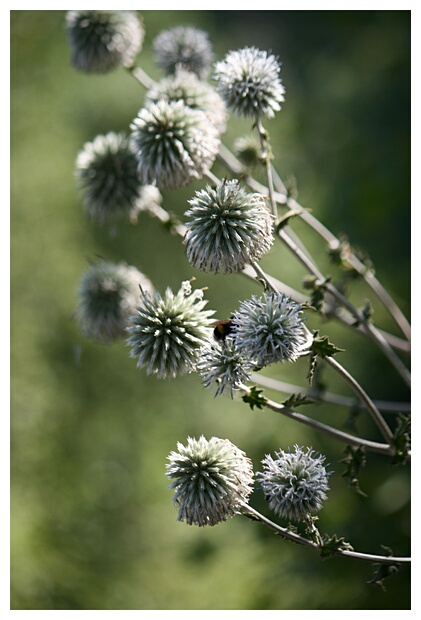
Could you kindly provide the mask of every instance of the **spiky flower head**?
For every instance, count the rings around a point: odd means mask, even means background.
[[[306,451],[295,444],[295,452],[280,451],[275,453],[276,459],[268,454],[262,461],[264,471],[256,473],[256,478],[259,482],[270,507],[278,516],[295,521],[307,520],[309,516],[313,515],[321,509],[322,503],[327,497],[326,493],[329,489],[328,482],[328,477],[332,472],[327,472],[324,465],[325,457],[317,454],[310,447]]]
[[[251,135],[241,136],[234,141],[233,149],[235,154],[245,168],[251,169],[257,166],[261,161],[261,147],[258,138],[253,134]]]
[[[66,15],[66,27],[72,54],[72,62],[75,68],[86,73],[107,73],[121,66],[127,67],[132,65],[135,57],[142,47],[144,36],[143,25],[135,11],[85,10],[83,11],[68,11]]]
[[[279,77],[280,65],[274,56],[253,47],[248,47],[228,53],[224,60],[216,63],[214,77],[217,81],[217,89],[229,108],[239,115],[272,118],[281,108],[281,104],[284,100],[285,90]]]
[[[132,132],[131,136],[132,142],[138,161],[138,172],[142,183],[147,184],[155,183],[160,188],[174,189],[186,185],[194,179],[200,179],[211,167],[216,157],[220,143],[217,130],[209,121],[204,112],[190,108],[181,101],[161,101],[148,107],[141,109],[131,125]]]
[[[83,197],[87,215],[101,224],[105,224],[123,218],[135,221],[139,211],[149,209],[152,202],[160,204],[162,197],[157,187],[141,185],[137,171],[137,159],[132,145],[127,137],[122,133],[109,132],[108,134],[96,136],[93,141],[85,143],[84,147],[77,156],[75,171],[78,182],[83,191]]]
[[[240,271],[251,261],[258,261],[270,248],[273,242],[273,219],[266,205],[265,198],[257,193],[248,193],[236,180],[220,182],[214,190],[208,185],[205,190],[197,191],[189,203],[191,205],[184,215],[192,219],[185,224],[187,230],[184,240],[187,258],[192,265],[202,270],[217,273],[228,273]]]
[[[112,342],[125,335],[125,330],[129,323],[129,316],[135,312],[138,299],[139,286],[145,291],[153,291],[153,286],[149,279],[135,268],[124,263],[117,264],[104,260],[91,264],[82,277],[79,289],[79,302],[77,310],[77,316],[82,333],[88,337],[106,343]]]
[[[296,361],[309,345],[311,341],[304,326],[304,322],[300,315],[302,314],[302,306],[283,294],[275,292],[265,292],[259,297],[253,296],[248,300],[243,301],[233,316],[232,321],[235,331],[235,343],[240,354],[253,360],[258,367],[263,367],[275,362]]]
[[[186,521],[187,525],[213,526],[241,512],[242,505],[248,503],[248,498],[253,489],[253,471],[252,464],[243,451],[229,441],[213,437],[208,441],[202,435],[198,440],[188,437],[186,446],[180,443],[177,444],[178,452],[171,452],[168,457],[169,463],[166,467],[168,478],[172,480],[169,489],[175,489],[173,500],[178,508],[178,521]]]
[[[181,69],[175,72],[175,74],[164,78],[151,87],[146,96],[146,107],[162,99],[166,101],[175,101],[182,100],[189,108],[202,110],[206,115],[208,119],[216,128],[220,134],[225,131],[228,114],[224,103],[221,97],[211,85],[199,79],[194,73]]]
[[[180,289],[175,295],[170,288],[166,289],[164,296],[155,290],[151,295],[148,291],[141,293],[141,302],[135,315],[130,317],[130,325],[127,330],[130,335],[126,343],[132,347],[130,356],[138,359],[137,367],[146,367],[147,374],[155,375],[159,378],[175,377],[193,370],[199,348],[208,340],[210,333],[210,316],[215,312],[203,309],[207,303],[203,298],[203,290],[192,290],[191,284],[187,281],[183,283]]]
[[[200,349],[199,356],[196,368],[202,378],[203,384],[206,388],[216,387],[215,397],[229,391],[231,398],[233,398],[233,392],[238,389],[249,380],[252,367],[250,360],[241,356],[238,352],[235,346],[235,340],[231,337],[227,337],[223,342],[211,342]]]
[[[213,56],[212,47],[209,41],[207,32],[191,27],[179,26],[161,32],[154,40],[153,47],[156,59],[157,65],[164,70],[166,75],[170,75],[175,73],[177,69],[181,68],[194,73],[200,78],[205,78],[209,72]]]

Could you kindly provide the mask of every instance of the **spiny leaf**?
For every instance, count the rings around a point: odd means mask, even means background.
[[[393,561],[389,563],[374,563],[375,572],[371,580],[367,582],[381,588],[384,593],[386,589],[383,583],[385,579],[398,572],[400,568],[400,563]],[[382,547],[386,552],[388,556],[392,556],[393,554],[391,549],[382,545]]]
[[[306,394],[302,394],[294,393],[286,400],[282,404],[286,407],[291,409],[296,408],[302,405],[309,404],[314,404],[316,401],[312,398],[308,397]]]
[[[242,400],[250,405],[251,409],[254,409],[254,405],[255,406],[260,409],[264,407],[267,401],[266,397],[261,396],[263,390],[258,389],[256,386],[252,386],[249,393],[244,395],[242,398]]]
[[[336,534],[331,536],[324,534],[322,538],[323,542],[323,546],[321,549],[321,554],[322,558],[330,557],[334,555],[339,551],[344,550],[348,550],[352,551],[353,549],[352,545],[345,541],[343,537],[338,538]]]
[[[342,476],[348,479],[348,483],[352,486],[357,493],[365,497],[368,497],[361,489],[359,483],[358,476],[360,469],[366,465],[365,449],[361,446],[355,447],[348,445],[344,451],[345,457],[340,462],[346,463],[346,469],[342,474]]]
[[[410,433],[411,425],[411,419],[410,414],[399,414],[397,421],[397,426],[394,435],[395,454],[392,461],[392,464],[404,464],[408,461],[411,445],[411,437]]]
[[[312,344],[310,348],[314,353],[322,357],[331,356],[339,352],[343,352],[344,350],[337,347],[329,342],[328,336],[319,336],[318,331],[314,331]]]
[[[314,376],[316,371],[318,359],[318,355],[313,352],[312,351],[310,355],[309,370],[307,376],[310,386],[312,385]]]

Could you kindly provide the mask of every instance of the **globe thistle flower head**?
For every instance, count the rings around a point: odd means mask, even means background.
[[[256,478],[259,482],[270,507],[278,516],[295,521],[307,520],[309,516],[313,515],[321,509],[322,503],[327,497],[326,493],[329,489],[328,478],[333,472],[327,472],[324,465],[325,457],[317,454],[310,448],[305,451],[295,444],[295,452],[278,451],[274,460],[269,454],[262,461],[264,471],[256,473]]]
[[[252,367],[251,361],[240,356],[235,346],[235,339],[231,337],[227,337],[221,342],[210,342],[205,346],[200,349],[196,369],[202,377],[203,385],[207,388],[216,387],[215,397],[227,391],[233,399],[233,392],[238,389],[249,380]]]
[[[121,66],[127,67],[132,65],[135,57],[142,47],[144,36],[143,26],[136,12],[132,11],[87,10],[83,11],[68,11],[66,15],[66,27],[72,54],[72,62],[75,68],[86,73],[107,73]]]
[[[266,292],[259,297],[253,296],[248,300],[242,302],[239,309],[234,313],[232,321],[235,330],[236,346],[240,354],[251,359],[259,367],[263,367],[275,362],[296,361],[310,345],[311,341],[304,327],[304,321],[301,317],[302,307],[290,298],[280,293]]]
[[[217,130],[209,121],[204,112],[190,108],[181,101],[167,101],[162,100],[145,108],[141,109],[131,125],[132,132],[131,136],[132,144],[138,160],[138,173],[143,184],[155,184],[160,188],[174,189],[186,185],[195,179],[201,178],[212,166],[217,154],[220,143]]]
[[[166,75],[171,75],[181,68],[193,73],[202,79],[208,75],[211,65],[213,55],[212,48],[206,32],[192,27],[178,26],[162,32],[154,39],[153,47],[157,64],[164,71]]]
[[[137,367],[146,367],[147,374],[155,375],[159,378],[175,377],[193,370],[199,348],[206,342],[210,334],[210,317],[214,311],[204,310],[207,301],[203,299],[203,290],[192,290],[190,282],[184,282],[179,290],[175,295],[168,287],[163,297],[156,290],[152,293],[141,291],[141,304],[134,315],[130,317],[130,325],[127,330],[130,335],[126,343],[132,347],[130,356],[137,358]]]
[[[273,219],[266,205],[265,198],[257,193],[249,194],[236,180],[220,182],[215,189],[208,187],[204,190],[197,191],[194,197],[189,201],[190,207],[185,214],[191,220],[185,224],[187,230],[184,238],[185,250],[190,264],[204,271],[216,273],[228,273],[241,271],[247,263],[259,260],[270,248],[273,242]]]
[[[248,47],[235,51],[233,51],[226,55],[225,59],[216,63],[214,77],[218,81],[217,90],[224,100],[227,106],[239,115],[272,118],[281,108],[281,104],[284,100],[285,90],[279,77],[280,65],[274,56],[253,47]]]
[[[87,216],[101,224],[105,224],[123,218],[135,221],[139,211],[150,208],[152,200],[159,204],[162,198],[158,189],[141,185],[137,171],[137,159],[133,148],[128,138],[122,133],[111,132],[105,135],[99,135],[91,142],[87,142],[77,156],[75,170],[76,177],[82,190]]]
[[[188,525],[213,526],[239,513],[243,504],[247,503],[249,496],[253,489],[253,471],[251,462],[243,452],[228,440],[212,437],[208,442],[202,435],[199,439],[187,438],[187,445],[177,444],[178,452],[171,452],[168,457],[167,476],[172,481],[169,488],[175,490],[173,499],[178,509],[178,521],[185,521]]]
[[[257,166],[261,161],[261,149],[259,141],[255,135],[245,135],[247,136],[242,136],[236,139],[233,146],[234,152],[237,157],[246,169],[251,169]]]
[[[82,333],[87,337],[105,343],[109,343],[118,339],[125,335],[125,330],[129,323],[129,317],[135,310],[140,286],[145,291],[152,291],[153,287],[149,279],[134,267],[121,263],[117,264],[102,260],[97,263],[93,263],[87,270],[82,277],[79,289],[79,302],[77,310],[77,316]]]
[[[175,71],[175,74],[164,78],[151,87],[146,96],[146,107],[162,99],[166,101],[183,101],[185,105],[193,109],[202,110],[206,115],[208,119],[216,128],[219,134],[223,133],[226,128],[228,114],[224,103],[221,97],[211,85],[199,79],[194,73],[182,69]]]

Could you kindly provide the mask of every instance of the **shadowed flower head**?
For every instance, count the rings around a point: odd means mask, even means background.
[[[245,135],[247,136],[242,136],[236,139],[233,146],[234,152],[237,157],[246,168],[253,168],[261,163],[261,147],[258,138],[254,135]]]
[[[253,47],[247,47],[237,51],[233,51],[226,55],[225,59],[216,63],[214,77],[218,81],[217,90],[221,95],[227,106],[240,115],[256,117],[273,117],[281,108],[281,104],[284,100],[284,88],[279,77],[280,66],[275,57]]]
[[[144,35],[143,25],[135,11],[86,10],[84,11],[68,11],[66,15],[66,26],[70,45],[72,52],[72,63],[76,69],[89,73],[104,73],[109,72],[121,66],[130,67],[142,46]]]
[[[277,515],[294,521],[306,520],[310,516],[318,512],[322,508],[322,503],[327,497],[326,493],[329,489],[328,482],[328,477],[332,472],[327,473],[324,465],[325,457],[317,454],[310,448],[305,451],[296,445],[294,453],[281,451],[276,453],[276,460],[268,454],[262,461],[264,471],[256,473],[256,478],[259,482],[270,507]]]
[[[178,70],[175,74],[163,79],[152,87],[148,92],[146,98],[146,107],[162,99],[166,101],[183,101],[185,105],[193,109],[198,109],[204,112],[209,120],[216,128],[220,134],[225,131],[228,114],[222,99],[211,85],[201,80],[193,73],[183,70]]]
[[[82,277],[79,290],[79,303],[77,311],[77,315],[82,333],[86,336],[105,343],[111,342],[125,335],[126,328],[129,323],[129,316],[134,313],[138,299],[139,286],[145,291],[152,291],[153,287],[149,279],[134,267],[121,263],[117,264],[105,261],[101,261],[91,265]]]
[[[130,318],[131,325],[127,330],[130,335],[126,343],[132,347],[130,357],[138,358],[137,367],[146,367],[147,374],[153,374],[160,378],[175,377],[193,370],[199,348],[203,345],[210,335],[210,317],[214,312],[203,310],[208,301],[203,300],[203,290],[193,290],[189,282],[184,282],[176,295],[168,287],[163,297],[156,291],[152,293],[141,291],[141,304],[138,308],[136,314]]]
[[[206,32],[192,27],[177,26],[171,29],[161,32],[154,41],[153,46],[157,64],[167,75],[174,74],[177,69],[181,68],[194,73],[200,78],[206,77],[209,72],[212,60],[212,48]]]
[[[142,183],[146,184],[155,183],[160,188],[174,189],[187,184],[193,180],[201,178],[212,166],[218,151],[220,141],[216,129],[201,110],[194,110],[187,106],[181,101],[161,101],[146,108],[141,109],[131,125],[132,132],[131,136],[132,142],[138,161],[138,172]]]
[[[237,390],[250,379],[250,374],[252,369],[252,365],[249,360],[240,356],[235,346],[235,340],[228,336],[223,342],[217,343],[210,343],[200,349],[198,361],[196,367],[202,378],[204,386],[208,388],[216,386],[216,391],[215,396],[221,395],[225,392],[229,392],[232,399],[234,390]]]
[[[300,316],[302,312],[302,306],[281,293],[265,293],[259,297],[253,296],[248,300],[242,302],[238,311],[234,313],[232,321],[235,331],[235,343],[240,354],[251,359],[259,367],[263,367],[275,362],[294,361],[307,349],[311,342],[306,334],[303,320]]]
[[[184,240],[187,258],[192,265],[204,271],[228,273],[242,270],[246,264],[260,259],[270,248],[273,242],[272,227],[273,220],[262,195],[247,193],[245,189],[240,187],[237,180],[220,182],[215,190],[208,187],[195,193],[195,197],[189,201],[190,207],[184,214],[192,220],[186,223],[187,230]]]
[[[253,470],[251,462],[242,451],[229,441],[213,437],[208,442],[202,435],[199,439],[187,438],[187,445],[177,444],[178,452],[171,452],[168,457],[167,476],[173,481],[169,488],[175,490],[174,501],[178,509],[178,521],[185,521],[190,525],[204,526],[208,525],[212,526],[229,518],[240,512],[242,504],[246,503],[253,489]]]
[[[158,189],[152,186],[141,185],[137,171],[137,159],[133,148],[129,140],[121,133],[111,132],[105,135],[99,135],[91,142],[86,143],[76,159],[76,177],[82,189],[86,212],[88,216],[102,224],[108,223],[119,218],[125,218],[135,221],[139,211],[150,209],[153,204],[160,204],[162,197]]]

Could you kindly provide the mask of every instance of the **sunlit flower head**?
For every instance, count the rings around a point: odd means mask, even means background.
[[[203,298],[203,293],[201,289],[193,291],[189,282],[184,282],[179,290],[175,295],[168,287],[163,297],[156,290],[152,293],[142,291],[139,306],[136,313],[130,317],[130,325],[127,330],[129,334],[127,343],[131,348],[130,356],[137,359],[137,366],[146,368],[147,374],[155,375],[159,378],[172,378],[193,370],[199,348],[205,344],[211,333],[210,326],[211,322],[210,316],[215,312],[203,309],[207,303]]]
[[[195,73],[200,78],[206,77],[209,72],[213,56],[212,49],[207,33],[201,30],[191,27],[178,26],[162,32],[154,39],[153,47],[157,64],[168,75],[174,74],[179,68]]]
[[[108,261],[101,260],[91,265],[82,277],[79,289],[79,301],[77,311],[77,317],[82,333],[88,337],[106,343],[112,342],[125,335],[125,330],[129,323],[129,316],[134,313],[139,296],[139,286],[145,291],[152,291],[153,287],[149,279],[134,267],[121,263],[116,264]]]
[[[174,189],[185,185],[195,179],[201,178],[212,166],[217,154],[220,143],[217,130],[209,121],[204,112],[190,108],[181,101],[167,101],[161,100],[157,103],[141,109],[131,125],[132,132],[131,139],[138,161],[138,173],[143,184],[155,184],[160,188]]]
[[[202,378],[203,385],[208,388],[216,388],[215,396],[228,392],[233,398],[233,392],[249,381],[252,369],[252,365],[248,359],[241,356],[238,352],[235,346],[235,339],[231,337],[227,337],[221,342],[210,342],[205,346],[200,349],[196,368]]]
[[[68,11],[66,15],[66,26],[72,54],[72,62],[75,68],[81,71],[89,73],[107,73],[121,66],[127,67],[132,65],[135,57],[141,49],[144,37],[143,25],[135,11],[86,10],[82,11]]]
[[[217,89],[228,107],[240,115],[256,117],[273,117],[281,108],[281,104],[284,100],[285,90],[279,77],[280,65],[274,56],[253,47],[248,47],[228,53],[223,61],[219,61],[215,65],[214,79],[217,80]]]
[[[307,520],[309,516],[313,515],[321,509],[323,501],[327,498],[328,484],[328,477],[333,472],[327,472],[324,465],[325,457],[317,454],[310,447],[305,451],[296,445],[294,452],[278,451],[274,460],[269,454],[262,461],[264,471],[256,473],[256,478],[259,482],[269,506],[278,516],[295,521]]]
[[[197,109],[203,111],[206,115],[209,121],[215,126],[219,133],[223,133],[225,131],[228,114],[224,103],[221,97],[211,85],[204,81],[199,79],[194,73],[184,70],[177,70],[175,74],[164,78],[151,87],[146,96],[146,107],[152,103],[156,103],[162,99],[166,101],[183,101],[185,105],[193,109]]]
[[[302,306],[283,294],[279,293],[265,292],[259,297],[253,296],[249,299],[242,302],[239,309],[233,315],[232,322],[235,329],[235,336],[236,346],[240,354],[253,360],[257,366],[262,367],[278,362],[291,362],[297,360],[311,344],[301,317]]]
[[[217,273],[227,273],[241,271],[248,263],[259,260],[270,248],[273,242],[273,219],[266,205],[265,198],[258,193],[248,193],[236,180],[220,182],[214,190],[208,186],[203,190],[197,191],[194,197],[189,201],[190,207],[185,214],[190,219],[186,224],[187,231],[184,240],[187,258],[192,265],[202,270]]]
[[[252,464],[243,451],[229,441],[213,437],[208,441],[202,436],[198,439],[188,438],[186,447],[182,443],[177,444],[178,452],[171,452],[168,457],[167,476],[171,480],[170,489],[174,489],[174,502],[178,508],[178,521],[185,521],[188,525],[213,526],[241,512],[242,506],[248,502],[248,498],[253,489],[253,471]]]

